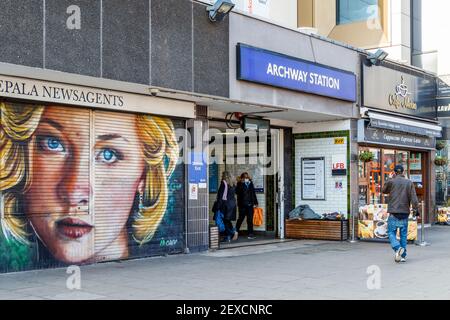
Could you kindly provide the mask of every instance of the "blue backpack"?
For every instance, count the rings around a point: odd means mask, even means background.
[[[225,225],[223,221],[224,215],[220,210],[218,210],[215,215],[215,217],[214,219],[219,230],[219,232],[224,232],[225,230]]]

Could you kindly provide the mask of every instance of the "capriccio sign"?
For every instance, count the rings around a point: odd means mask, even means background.
[[[397,85],[395,94],[390,94],[389,97],[389,105],[390,105],[398,109],[398,108],[402,108],[414,110],[417,110],[417,104],[410,99],[411,94],[408,89],[408,86],[405,84],[403,76],[401,78],[401,84]]]

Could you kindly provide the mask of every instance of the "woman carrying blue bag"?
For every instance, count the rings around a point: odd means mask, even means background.
[[[237,240],[238,234],[233,226],[232,221],[236,221],[236,210],[237,206],[235,193],[236,187],[232,180],[231,175],[226,170],[222,175],[221,183],[219,188],[216,201],[213,208],[214,216],[214,220],[215,220],[220,232],[223,232],[225,236],[224,241],[229,242],[232,240]]]

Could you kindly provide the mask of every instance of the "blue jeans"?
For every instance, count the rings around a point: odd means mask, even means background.
[[[405,251],[402,257],[405,258],[407,254],[406,251],[407,242],[408,226],[408,218],[404,219],[398,219],[392,215],[390,215],[388,221],[388,234],[392,249],[395,251],[399,250],[399,249],[404,247]],[[397,238],[397,229],[401,230],[400,231],[400,242]]]

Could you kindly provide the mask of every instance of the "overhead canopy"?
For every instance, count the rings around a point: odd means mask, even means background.
[[[438,138],[442,136],[442,128],[438,125],[436,125],[429,123],[406,119],[373,112],[368,113],[370,120],[370,127],[383,129],[402,132],[423,136],[432,137],[438,137]]]

